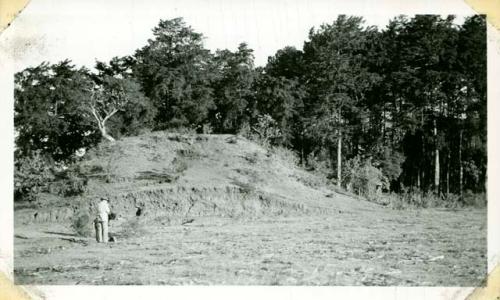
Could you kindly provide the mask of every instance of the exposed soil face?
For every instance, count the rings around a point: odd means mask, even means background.
[[[73,236],[69,228],[61,224],[15,225],[15,284],[85,284],[122,285],[133,284],[156,285],[212,284],[227,285],[395,285],[418,286],[479,286],[486,275],[486,210],[467,210],[453,211],[425,210],[397,212],[385,209],[369,210],[343,210],[328,215],[285,217],[264,217],[258,220],[237,220],[226,218],[196,218],[192,223],[172,226],[145,225],[141,233],[125,238],[119,238],[117,243],[98,244],[91,238],[84,239]],[[120,232],[120,226],[111,226],[111,232]]]

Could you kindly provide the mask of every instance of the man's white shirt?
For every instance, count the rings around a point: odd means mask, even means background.
[[[98,205],[98,214],[102,222],[108,222],[108,215],[110,212],[110,210],[109,205],[107,201],[100,201]]]

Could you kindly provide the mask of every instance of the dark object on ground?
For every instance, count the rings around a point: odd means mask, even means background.
[[[88,246],[89,244],[90,243],[86,240],[79,238],[59,238],[62,240],[74,243],[82,244],[84,246]]]
[[[194,219],[188,219],[184,220],[181,224],[182,225],[188,224],[194,222]]]
[[[231,137],[226,138],[226,142],[230,144],[236,144],[237,142],[237,138],[235,136],[231,136]]]
[[[50,234],[59,235],[72,237],[76,237],[79,235],[72,233],[68,233],[53,231],[44,231],[42,232]]]
[[[141,216],[143,211],[143,208],[141,207],[137,207],[136,216]]]
[[[111,236],[110,234],[108,241],[111,242],[117,242],[117,238],[115,236]]]
[[[115,213],[111,213],[108,215],[108,219],[111,220],[115,220],[116,218],[116,214]]]

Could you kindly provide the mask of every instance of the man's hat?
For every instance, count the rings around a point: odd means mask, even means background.
[[[104,200],[105,200],[109,202],[109,201],[108,197],[104,196],[100,196],[102,197],[99,199]]]

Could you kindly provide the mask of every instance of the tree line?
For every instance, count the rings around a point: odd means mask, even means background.
[[[321,171],[339,186],[349,186],[353,178],[353,170],[368,166],[380,175],[380,185],[388,190],[398,192],[404,189],[433,192],[439,195],[461,194],[466,190],[483,193],[486,188],[486,25],[484,16],[468,16],[462,25],[455,24],[454,16],[418,15],[411,18],[400,16],[392,19],[384,29],[364,25],[363,17],[341,15],[334,22],[311,29],[302,49],[286,47],[277,51],[263,67],[255,67],[252,48],[242,42],[235,51],[225,49],[212,52],[204,47],[202,34],[197,32],[180,18],[159,21],[146,45],[130,56],[116,57],[107,62],[97,61],[94,69],[78,68],[68,60],[53,64],[43,63],[15,74],[15,95],[16,167],[20,168],[22,161],[41,155],[56,164],[72,162],[78,149],[92,147],[104,139],[109,140],[150,130],[166,130],[174,128],[189,128],[201,133],[255,134],[265,138],[272,144],[295,150],[303,166]]]

